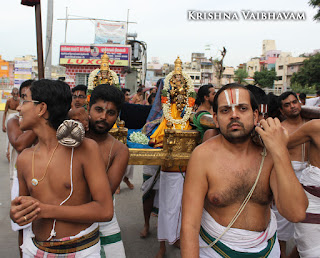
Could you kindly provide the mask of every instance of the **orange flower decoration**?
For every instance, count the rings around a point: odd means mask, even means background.
[[[163,103],[163,104],[167,102],[168,100],[168,98],[163,96],[161,96],[161,103]]]
[[[87,103],[89,103],[90,102],[91,94],[89,95],[87,95]]]
[[[188,98],[188,103],[190,107],[193,107],[195,103],[195,99],[191,97]]]

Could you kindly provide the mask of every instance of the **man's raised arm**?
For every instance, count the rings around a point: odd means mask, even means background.
[[[204,206],[204,200],[208,190],[208,184],[205,170],[201,161],[201,150],[198,146],[192,154],[188,164],[184,186],[183,192],[182,207],[182,214],[181,237],[181,253],[182,257],[199,257],[199,234],[202,214]]]

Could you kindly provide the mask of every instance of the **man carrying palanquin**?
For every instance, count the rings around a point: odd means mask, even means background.
[[[271,210],[270,205],[273,197],[280,214],[290,221],[299,222],[305,218],[305,211],[308,205],[308,200],[291,166],[289,154],[287,148],[288,135],[278,119],[269,118],[260,122],[263,128],[256,127],[258,119],[258,107],[252,94],[244,87],[238,84],[228,84],[221,88],[215,95],[213,109],[215,114],[214,119],[220,130],[220,135],[209,139],[194,150],[189,161],[183,193],[181,237],[181,251],[182,257],[267,257],[280,257],[280,250],[276,234],[277,226],[275,216]],[[255,130],[260,135],[266,147],[260,147],[253,142],[251,135]]]
[[[70,88],[65,82],[43,79],[33,82],[31,88],[26,90],[25,97],[18,108],[20,115],[20,130],[32,130],[38,136],[38,144],[32,148],[26,149],[18,156],[17,163],[20,196],[12,201],[10,213],[12,220],[22,226],[32,222],[32,230],[26,231],[26,239],[21,247],[24,257],[44,256],[61,254],[72,257],[100,257],[99,231],[97,221],[111,221],[113,214],[113,205],[110,187],[102,156],[96,142],[90,139],[85,138],[79,147],[67,147],[59,143],[56,135],[58,127],[66,118],[71,106],[71,95]]]
[[[194,103],[194,91],[192,82],[190,76],[182,71],[182,63],[179,57],[175,61],[175,66],[174,71],[165,78],[165,82],[162,94],[163,119],[159,126],[150,138],[150,143],[156,147],[163,146],[164,129],[167,129],[167,123],[171,122],[174,129],[190,130],[189,119]],[[160,172],[159,201],[158,228],[158,239],[160,242],[160,248],[157,257],[163,257],[166,250],[165,241],[179,246],[181,219],[181,209],[182,187],[183,189],[185,167],[174,166],[169,169]]]

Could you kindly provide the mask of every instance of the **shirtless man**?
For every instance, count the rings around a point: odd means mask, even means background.
[[[138,88],[137,93],[133,95],[131,102],[133,104],[137,104],[141,105],[145,104],[143,102],[143,88]]]
[[[295,131],[307,121],[300,116],[301,110],[301,104],[298,99],[297,95],[293,92],[284,92],[278,98],[280,110],[281,113],[286,119],[281,123],[283,127],[287,129],[288,133],[291,134]],[[281,216],[274,205],[274,210],[277,220],[278,230],[277,228],[278,237],[280,245],[281,253],[281,257],[286,257],[286,242],[293,237],[294,229],[294,225]],[[303,169],[305,169],[307,165],[306,158],[307,157],[308,143],[306,144],[298,145],[293,148],[289,149],[290,158],[291,160],[292,166],[298,179],[300,178]]]
[[[87,91],[87,87],[84,85],[77,85],[76,87],[72,88],[72,100],[71,107],[74,108],[86,107],[87,101],[87,97],[86,95]]]
[[[129,152],[127,147],[108,133],[115,123],[120,111],[121,107],[124,102],[124,96],[122,92],[114,86],[104,84],[95,87],[90,97],[89,110],[89,130],[86,136],[96,141],[98,144],[102,154],[112,193],[113,195],[119,186],[126,170],[129,157]],[[117,221],[115,213],[112,221],[99,223],[101,244],[101,257],[125,257],[125,253],[120,233],[120,228]]]
[[[10,152],[10,162],[9,166],[10,176],[11,200],[12,200],[19,196],[19,184],[17,174],[16,165],[16,161],[18,156],[25,148],[29,148],[35,143],[36,139],[36,135],[32,130],[22,131],[20,128],[18,113],[17,115],[13,114],[8,117],[7,128],[7,133],[9,141],[11,145]],[[19,247],[23,243],[22,238],[23,240],[23,229],[30,225],[26,225],[21,227],[15,223],[11,222],[11,226],[13,231],[18,231],[19,233],[18,241]],[[26,90],[29,89],[33,80],[27,80],[20,85],[19,92],[20,98],[24,100]],[[22,258],[22,254],[20,251],[20,255]],[[12,116],[12,118],[9,117]]]
[[[71,95],[69,86],[63,82],[44,79],[34,82],[27,91],[18,108],[20,115],[20,130],[32,130],[38,137],[38,144],[34,147],[24,150],[17,159],[17,167],[19,183],[19,192],[20,196],[12,201],[10,213],[12,219],[21,226],[32,222],[32,231],[29,231],[21,248],[25,257],[33,257],[38,254],[53,254],[62,253],[84,257],[100,257],[100,249],[98,225],[94,222],[111,220],[113,215],[112,197],[108,179],[105,173],[105,166],[97,144],[93,140],[85,138],[79,147],[75,148],[66,147],[59,144],[56,137],[56,131],[58,127],[66,117],[71,105]]]
[[[2,131],[5,132],[7,131],[7,124],[8,118],[10,115],[11,114],[17,114],[16,108],[18,107],[19,103],[19,93],[18,88],[13,88],[11,93],[12,97],[13,98],[9,98],[6,103],[4,112],[3,116]],[[9,162],[10,162],[10,147],[7,136],[5,145],[6,151],[6,156]]]
[[[182,208],[181,249],[182,257],[206,257],[220,257],[219,253],[232,254],[250,253],[260,257],[269,254],[269,257],[280,257],[279,245],[276,236],[276,218],[269,207],[273,197],[280,213],[290,221],[297,222],[304,219],[308,202],[305,194],[291,167],[289,154],[286,147],[288,138],[286,131],[282,127],[279,120],[270,118],[260,121],[263,129],[256,127],[255,130],[261,135],[267,150],[253,143],[250,137],[258,120],[258,108],[254,98],[248,90],[239,84],[228,84],[221,88],[216,94],[214,101],[213,110],[216,114],[215,121],[220,130],[220,135],[210,139],[196,148],[192,154],[188,165],[184,187]],[[260,170],[261,174],[254,191],[246,206],[241,205],[254,185]],[[216,244],[210,248],[209,244],[219,237],[230,223],[231,227]],[[236,219],[235,215],[238,210],[240,215]],[[245,207],[241,213],[240,206]],[[231,225],[233,218],[235,222]]]
[[[298,250],[300,257],[320,257],[320,246],[319,244],[320,234],[320,163],[319,153],[320,153],[320,119],[314,119],[304,124],[296,131],[290,135],[288,146],[290,148],[297,146],[301,146],[301,144],[308,142],[310,145],[308,159],[309,164],[306,169],[303,170],[300,179],[300,181],[307,195],[309,202],[306,219],[300,223],[294,225],[295,228],[294,237],[296,241]]]
[[[6,103],[4,112],[3,116],[2,131],[5,132],[6,132],[6,129],[7,115],[11,113],[17,113],[17,111],[16,110],[19,104],[19,92],[18,88],[13,88],[11,93],[12,97],[13,98],[9,98]]]

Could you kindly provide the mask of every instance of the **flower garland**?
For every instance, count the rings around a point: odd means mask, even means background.
[[[130,134],[129,138],[131,142],[139,143],[144,145],[148,145],[149,141],[148,137],[141,132],[134,132]]]
[[[91,92],[94,88],[94,80],[96,76],[97,76],[100,71],[100,69],[98,68],[94,70],[90,73],[88,80],[88,90],[91,90]],[[109,72],[110,72],[112,76],[113,84],[113,85],[117,86],[115,85],[119,84],[119,80],[117,75],[114,71],[110,69]]]
[[[173,125],[174,130],[175,128],[175,124],[180,124],[181,126],[182,131],[186,125],[186,124],[190,117],[193,108],[192,108],[194,104],[194,93],[195,93],[194,89],[193,82],[188,74],[182,71],[182,75],[186,81],[187,85],[187,94],[188,100],[185,107],[184,111],[185,111],[181,119],[175,119],[172,117],[171,108],[170,93],[169,95],[170,87],[170,81],[174,74],[174,72],[170,72],[166,77],[164,81],[164,85],[162,93],[162,101],[163,113],[166,120],[171,122]]]

